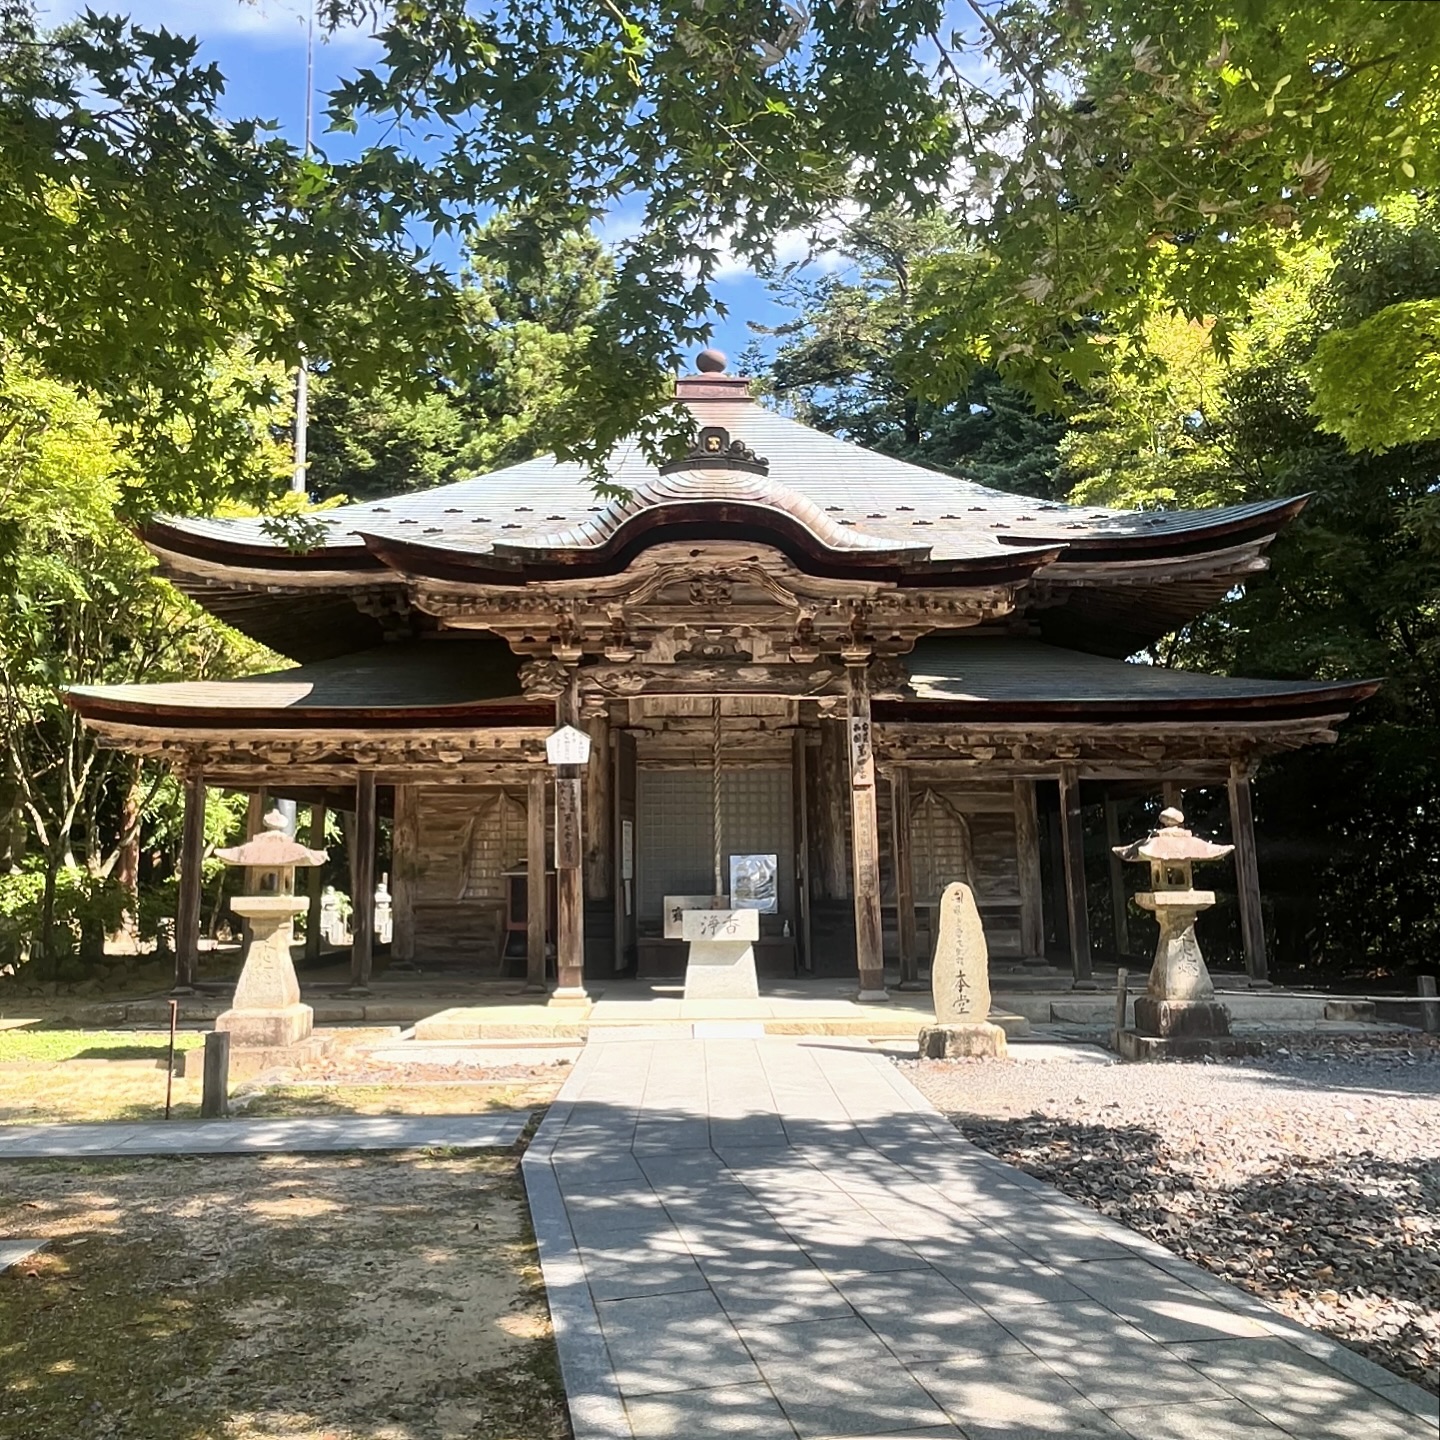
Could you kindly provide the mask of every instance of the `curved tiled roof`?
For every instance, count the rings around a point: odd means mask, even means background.
[[[610,502],[597,497],[591,473],[579,463],[542,457],[438,488],[313,514],[326,531],[324,543],[300,561],[275,542],[263,519],[171,519],[157,523],[147,536],[158,549],[200,554],[222,564],[261,560],[321,569],[381,568],[373,542],[418,543],[467,557],[593,546],[606,529],[647,508],[705,500],[738,500],[762,511],[770,505],[799,520],[832,552],[927,551],[933,562],[985,559],[1015,547],[1069,546],[1068,558],[1124,559],[1198,543],[1210,549],[1226,534],[1272,531],[1304,502],[1284,500],[1205,510],[1135,511],[1058,504],[1010,494],[869,450],[808,427],[747,399],[688,400],[698,426],[719,425],[769,461],[768,478],[697,467],[663,476],[635,442],[624,442],[608,457],[609,480],[630,494]]]

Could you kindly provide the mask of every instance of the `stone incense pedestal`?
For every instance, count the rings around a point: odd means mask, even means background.
[[[1234,848],[1209,842],[1183,828],[1183,814],[1174,808],[1161,813],[1161,828],[1142,841],[1114,849],[1119,858],[1151,863],[1153,891],[1136,895],[1136,903],[1154,914],[1160,931],[1146,992],[1134,1002],[1134,1027],[1118,1030],[1115,1043],[1122,1058],[1137,1060],[1254,1054],[1260,1052],[1260,1043],[1231,1036],[1229,1009],[1219,1002],[1194,930],[1197,915],[1215,903],[1215,893],[1193,888],[1192,864],[1227,857]]]
[[[236,1076],[251,1075],[277,1065],[297,1063],[323,1051],[326,1043],[313,1036],[313,1010],[300,1000],[300,990],[291,954],[294,918],[308,909],[308,897],[295,895],[294,874],[296,866],[315,867],[326,862],[326,851],[307,849],[285,833],[285,818],[274,810],[263,818],[264,830],[241,845],[215,852],[225,864],[245,869],[253,892],[231,900],[231,909],[248,922],[250,937],[231,1007],[216,1019],[215,1030],[230,1033],[230,1073]]]
[[[757,1000],[759,993],[753,944],[759,937],[759,913],[753,909],[726,910],[685,910],[682,917],[682,938],[689,942],[684,994],[685,1000]]]
[[[252,896],[233,899],[231,909],[249,922],[251,939],[231,1007],[217,1018],[214,1028],[232,1034],[232,1055],[235,1047],[285,1047],[295,1045],[310,1036],[313,1028],[313,1008],[301,1002],[299,986],[291,955],[294,917],[308,909],[308,899],[291,896]]]
[[[993,1057],[1007,1055],[1006,1030],[990,1022],[991,994],[988,971],[988,949],[972,888],[957,881],[946,887],[939,905],[939,920],[930,971],[937,1023],[921,1030],[917,1039],[921,1058]]]

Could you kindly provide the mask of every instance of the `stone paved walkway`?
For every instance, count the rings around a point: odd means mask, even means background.
[[[524,1169],[577,1440],[623,1437],[927,1437],[978,1440],[1102,1437],[1145,1440],[1437,1440],[1436,1399],[1283,1317],[1272,1309],[965,1143],[889,1063],[866,1046],[816,1038],[616,1041],[589,1045],[524,1159]]]
[[[310,1152],[405,1149],[415,1147],[486,1148],[514,1145],[529,1120],[529,1112],[498,1112],[476,1115],[406,1116],[351,1116],[218,1120],[183,1122],[53,1124],[0,1127],[0,1160],[77,1157]]]

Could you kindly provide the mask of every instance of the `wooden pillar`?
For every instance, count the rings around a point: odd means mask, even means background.
[[[566,1003],[587,1003],[589,998],[584,987],[584,912],[583,767],[575,765],[556,766],[555,866],[557,874],[557,986],[551,1002]],[[573,675],[568,689],[557,701],[557,726],[577,725],[578,706]],[[592,754],[591,763],[599,763]]]
[[[800,967],[813,971],[814,963],[811,938],[812,858],[806,732],[798,726],[792,737],[792,756],[796,825],[796,886],[798,913],[797,936]]]
[[[1039,823],[1035,781],[1028,779],[1016,779],[1013,784],[1017,874],[1020,903],[1020,945],[1023,959],[1044,961],[1046,952],[1043,917]]]
[[[195,769],[187,773],[184,780],[184,803],[175,935],[175,989],[188,989],[193,986],[197,961],[202,892],[202,874],[206,788],[202,770]]]
[[[901,988],[920,987],[920,960],[915,912],[912,855],[912,821],[909,771],[904,765],[896,765],[890,773],[892,836]]]
[[[315,866],[306,870],[306,886],[308,903],[304,950],[306,962],[317,962],[321,952],[321,914],[323,894],[323,867]],[[310,849],[324,849],[325,837],[326,806],[317,803],[310,806],[309,825],[307,844]]]
[[[1183,789],[1181,783],[1177,781],[1167,781],[1162,784],[1162,803],[1164,808],[1183,809]]]
[[[585,854],[585,891],[592,900],[610,899],[616,862],[613,854],[611,812],[612,768],[610,761],[610,728],[608,716],[602,714],[588,717],[584,727],[592,739],[591,759],[585,770],[585,810],[588,841]]]
[[[857,963],[860,1001],[888,1001],[884,978],[878,819],[870,700],[865,663],[847,662],[852,871]]]
[[[546,958],[546,923],[548,914],[546,832],[546,773],[536,768],[529,776],[527,798],[527,945],[526,992],[542,993],[547,989]]]
[[[392,835],[392,870],[391,879],[392,931],[391,954],[392,964],[413,966],[416,954],[415,913],[415,893],[421,859],[420,820],[420,800],[417,785],[407,783],[394,786],[394,811]]]
[[[1122,958],[1130,954],[1127,895],[1124,880],[1123,863],[1115,852],[1115,847],[1121,844],[1118,819],[1118,802],[1107,797],[1104,803],[1108,871],[1112,903],[1115,941],[1118,956]]]
[[[1059,782],[1064,872],[1073,979],[1078,986],[1093,983],[1084,858],[1083,825],[1078,776],[1074,765],[1062,765]]]
[[[1261,985],[1268,984],[1268,960],[1259,882],[1250,779],[1240,761],[1231,763],[1228,788],[1237,883],[1237,892],[1247,973],[1252,984]]]
[[[365,769],[358,774],[355,790],[355,821],[352,844],[352,870],[354,890],[352,897],[352,939],[351,980],[354,988],[367,988],[370,982],[373,961],[375,865],[377,821],[376,777],[373,770]]]
[[[819,744],[815,752],[815,780],[812,834],[815,842],[812,858],[815,891],[823,900],[844,900],[851,895],[846,849],[849,772],[847,726],[822,719],[819,728]]]

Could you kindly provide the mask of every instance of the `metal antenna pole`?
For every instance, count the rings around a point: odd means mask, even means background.
[[[297,371],[295,402],[294,446],[294,467],[290,484],[290,492],[304,494],[308,486],[308,362],[302,352]],[[313,147],[314,34],[316,0],[309,0],[307,20],[304,121],[304,153],[308,157]]]

